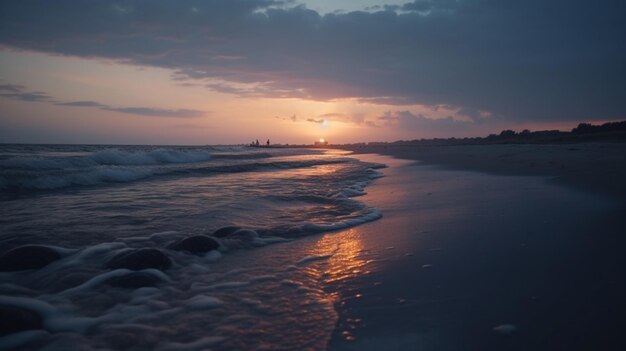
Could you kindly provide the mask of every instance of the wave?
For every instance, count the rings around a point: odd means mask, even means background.
[[[304,168],[316,166],[327,165],[350,162],[355,159],[331,159],[327,160],[323,159],[312,159],[310,160],[284,161],[268,162],[247,163],[213,166],[191,169],[188,171],[195,173],[235,173],[255,171],[288,169],[299,168]]]
[[[192,163],[210,160],[211,156],[208,151],[194,150],[183,151],[163,149],[157,149],[145,152],[130,152],[113,149],[109,149],[97,152],[89,157],[98,164],[107,165],[145,165],[165,163]]]
[[[81,156],[43,157],[13,157],[0,160],[0,167],[7,169],[32,170],[43,170],[85,168],[101,165],[150,165],[180,163],[192,163],[206,161],[211,159],[211,154],[205,150],[189,150],[157,149],[146,151],[125,151],[117,149],[106,149]]]
[[[127,166],[111,164],[107,165],[99,164],[90,168],[76,168],[68,167],[62,170],[48,169],[41,166],[50,166],[49,160],[43,160],[36,165],[42,168],[36,169],[2,171],[0,175],[0,190],[9,193],[16,193],[34,191],[54,190],[72,187],[103,185],[110,183],[123,183],[136,181],[155,176],[206,176],[214,174],[280,170],[309,167],[341,163],[354,161],[354,159],[334,159],[330,160],[316,159],[311,160],[259,162],[232,164],[210,166],[173,168],[156,166],[151,164],[143,165],[137,163]],[[106,159],[110,161],[115,160],[117,155]]]
[[[134,181],[146,178],[155,174],[155,171],[148,169],[132,169],[104,167],[85,172],[74,173],[59,175],[46,175],[38,176],[31,179],[12,180],[0,177],[0,189],[23,190],[51,190],[65,188],[73,186],[91,186],[106,183],[121,183]]]

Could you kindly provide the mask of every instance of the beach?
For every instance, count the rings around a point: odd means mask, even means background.
[[[386,349],[391,350],[557,350],[622,349],[625,344],[619,327],[625,322],[623,297],[626,292],[624,248],[625,211],[620,174],[624,166],[624,145],[512,145],[416,148],[408,147],[364,147],[354,152],[374,152],[422,161],[387,160],[386,176],[369,188],[365,200],[381,209],[384,215],[381,220],[358,227],[364,252],[377,252],[372,274],[357,279],[353,289],[360,298],[348,297],[341,305],[347,321],[359,320],[359,326],[352,330],[349,322],[340,323],[329,349],[342,350]],[[346,331],[356,339],[350,341],[345,338]]]
[[[12,215],[3,221],[2,252],[28,243],[58,254],[56,261],[36,269],[0,273],[0,313],[15,313],[22,329],[0,336],[0,348],[43,349],[274,350],[554,350],[623,349],[620,328],[625,318],[624,201],[609,183],[582,186],[547,171],[558,160],[571,169],[586,170],[588,163],[609,165],[623,156],[619,144],[613,149],[594,145],[563,146],[558,152],[551,146],[533,146],[536,158],[511,151],[520,146],[501,145],[470,148],[462,157],[451,152],[455,149],[368,148],[349,154],[342,150],[250,150],[246,148],[199,148],[189,149],[85,147],[45,151],[46,157],[18,157],[8,150],[3,164],[32,167],[30,178],[21,177],[13,193],[7,192],[1,206]],[[160,252],[161,261],[146,256],[120,263],[120,256],[147,250]],[[534,174],[494,160],[518,159],[517,165],[539,164]],[[593,153],[602,150],[605,160],[557,156]],[[461,163],[467,156],[482,160],[481,169]],[[622,168],[595,169],[601,179]],[[115,181],[99,176],[113,171],[126,177]],[[51,214],[48,219],[28,217],[39,210]],[[30,325],[24,315],[42,319],[39,325]],[[204,245],[183,246],[186,237]],[[61,166],[64,173],[40,167]],[[219,246],[204,251],[207,240]],[[144,178],[129,177],[131,170]],[[594,178],[572,177],[577,181]]]
[[[623,201],[626,197],[626,160],[626,142],[593,142],[591,143],[551,144],[516,144],[419,146],[384,144],[371,145],[339,146],[339,148],[351,150],[356,153],[377,153],[405,159],[418,160],[422,163],[436,165],[450,169],[476,171],[490,174],[507,175],[521,175],[549,177],[562,184],[575,187],[580,190],[598,193]]]
[[[29,0],[0,2],[0,350],[39,351],[379,351],[626,350],[626,199],[626,1],[603,1],[588,7],[571,1],[399,0],[218,0],[138,1]]]

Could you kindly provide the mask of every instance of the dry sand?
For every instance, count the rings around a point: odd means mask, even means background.
[[[559,182],[588,191],[598,192],[622,201],[626,201],[626,143],[601,143],[558,144],[514,144],[439,146],[405,146],[385,145],[346,147],[356,153],[378,153],[404,159],[417,160],[427,164],[433,164],[452,169],[468,170],[505,175],[530,175],[550,177]]]

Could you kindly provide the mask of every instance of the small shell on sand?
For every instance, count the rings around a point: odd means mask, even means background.
[[[493,328],[493,331],[503,334],[508,335],[512,334],[517,331],[517,327],[515,325],[511,324],[503,324]]]

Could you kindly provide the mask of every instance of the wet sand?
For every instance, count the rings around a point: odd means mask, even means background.
[[[566,186],[545,176],[516,176],[457,170],[382,155],[360,154],[355,156],[365,161],[385,163],[390,167],[381,170],[385,175],[366,188],[368,194],[360,199],[382,211],[381,219],[344,230],[309,236],[252,250],[242,250],[230,253],[211,266],[212,274],[221,277],[211,294],[236,290],[232,297],[240,302],[227,316],[238,321],[240,340],[225,340],[218,349],[264,349],[268,345],[282,345],[282,349],[334,350],[621,350],[626,346],[621,327],[626,321],[626,264],[624,230],[626,223],[623,203],[617,197],[579,187]],[[220,327],[206,332],[204,336],[220,335]],[[229,348],[231,342],[247,347]]]
[[[548,177],[508,176],[453,170],[379,156],[361,155],[364,159],[388,163],[387,176],[369,187],[365,200],[384,212],[381,220],[312,240],[337,242],[337,247],[358,247],[352,258],[352,262],[366,262],[345,279],[324,281],[325,290],[334,296],[339,318],[328,349],[335,350],[585,350],[593,349],[616,350],[626,347],[620,327],[626,322],[626,306],[623,299],[626,294],[626,260],[623,256],[625,219],[623,203],[615,196],[555,184]],[[331,272],[330,261],[318,261],[310,268]],[[344,251],[339,249],[327,254],[338,256]],[[350,260],[341,263],[349,266]]]

